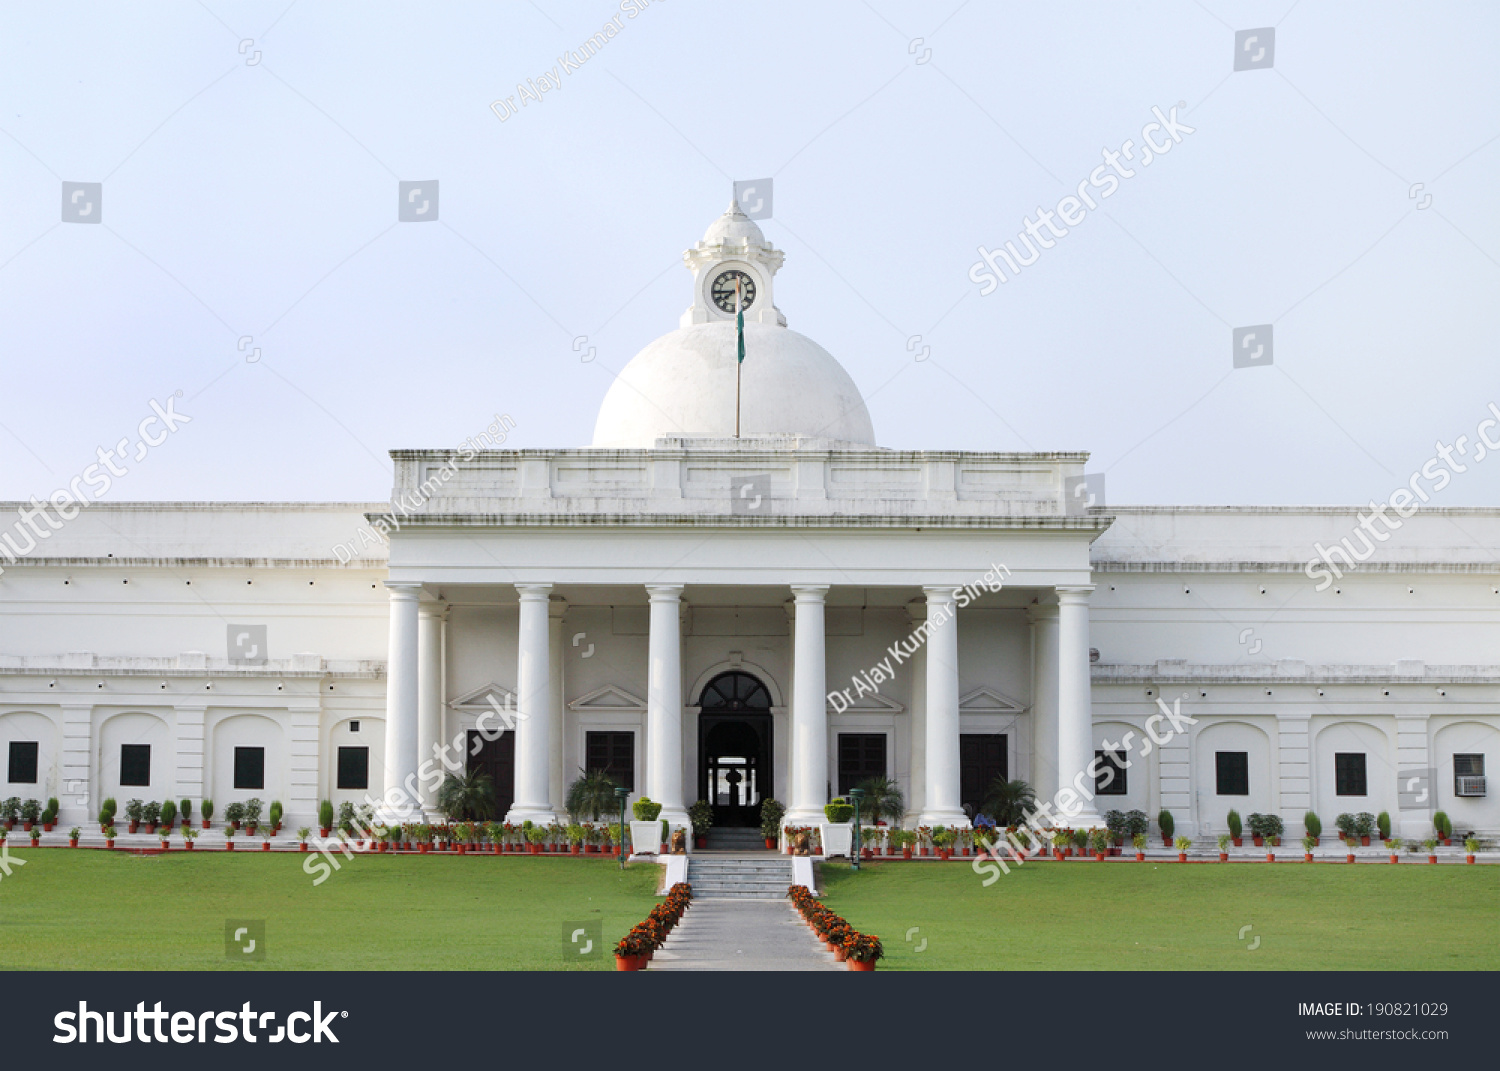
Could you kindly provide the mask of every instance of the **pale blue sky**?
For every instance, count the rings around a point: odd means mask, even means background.
[[[0,498],[44,495],[73,477],[177,389],[189,423],[114,483],[109,499],[376,500],[390,489],[387,449],[452,445],[509,413],[512,446],[585,446],[611,376],[651,339],[674,328],[690,297],[680,255],[726,205],[732,180],[775,176],[775,215],[761,226],[787,254],[776,296],[790,323],[838,356],[867,398],[881,445],[914,448],[1090,450],[1113,503],[1348,503],[1383,497],[1500,403],[1495,316],[1500,294],[1500,209],[1492,192],[1500,157],[1500,11],[1493,4],[1159,3],[1143,4],[653,3],[629,19],[616,2],[462,5],[188,2],[0,6]],[[1053,207],[1153,116],[1177,106],[1194,133],[1133,177],[1018,278],[984,297],[967,276],[978,248],[1012,240],[1038,206]],[[615,17],[623,29],[555,91],[502,122],[488,109]],[[1456,475],[1434,504],[1483,506],[1500,500],[1500,458]],[[442,193],[437,223],[397,223],[397,182],[437,179]],[[63,181],[102,182],[102,226],[59,222]],[[1233,370],[1232,328],[1274,323],[1274,365]],[[1275,27],[1274,68],[1234,72],[1235,30]],[[588,364],[572,348],[580,334],[598,351]]]

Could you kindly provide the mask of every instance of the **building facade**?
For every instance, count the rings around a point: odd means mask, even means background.
[[[1460,831],[1500,832],[1500,807],[1484,778],[1500,751],[1500,562],[1500,509],[1420,509],[1353,569],[1339,555],[1363,520],[1356,508],[1190,507],[1103,508],[1080,500],[1087,454],[882,450],[854,383],[828,351],[788,327],[772,296],[782,256],[733,205],[686,255],[694,296],[679,328],[646,347],[611,386],[589,448],[397,450],[391,504],[101,504],[0,553],[0,797],[59,798],[62,824],[87,822],[104,799],[281,800],[289,825],[314,824],[318,803],[381,799],[388,816],[434,812],[441,773],[469,768],[490,773],[502,812],[517,820],[560,816],[571,779],[600,767],[683,825],[694,800],[709,799],[723,824],[754,824],[761,799],[784,801],[790,822],[818,822],[827,799],[874,775],[901,783],[911,826],[966,823],[997,776],[1025,779],[1080,827],[1111,809],[1171,810],[1181,833],[1221,832],[1228,810],[1279,814],[1295,836],[1305,815],[1388,811],[1401,836],[1423,836],[1440,808]],[[745,362],[737,361],[736,309],[744,314]]]

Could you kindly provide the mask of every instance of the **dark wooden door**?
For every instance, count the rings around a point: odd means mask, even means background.
[[[508,731],[491,740],[484,740],[484,734],[475,729],[468,732],[468,772],[482,771],[488,775],[493,783],[495,796],[495,821],[503,821],[514,800],[515,757],[515,734]]]
[[[961,801],[971,818],[982,811],[982,803],[996,777],[1008,777],[1008,737],[1004,734],[960,734],[960,785]]]

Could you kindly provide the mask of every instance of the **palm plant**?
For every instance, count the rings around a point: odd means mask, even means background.
[[[1019,826],[1026,820],[1026,813],[1035,809],[1036,803],[1034,790],[1027,782],[1019,780],[1008,780],[1003,774],[994,779],[982,804],[983,812],[993,818],[1000,827]]]
[[[448,774],[439,789],[438,798],[439,808],[450,821],[493,818],[495,806],[495,798],[493,782],[489,775],[481,770],[476,770],[463,774]]]
[[[862,782],[857,786],[863,791],[864,797],[861,806],[861,817],[872,824],[882,819],[887,819],[894,823],[898,823],[905,817],[906,807],[903,793],[898,782],[893,779],[876,776]]]
[[[617,806],[615,793],[618,783],[603,769],[585,770],[580,768],[580,777],[574,780],[568,788],[565,805],[568,812],[575,822],[581,822],[586,816],[590,821],[598,822],[602,815],[612,814]]]

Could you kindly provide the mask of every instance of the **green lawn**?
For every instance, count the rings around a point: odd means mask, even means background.
[[[1083,969],[1087,970],[1500,970],[1500,867],[1452,865],[1200,864],[1071,861],[1022,864],[987,888],[969,865],[958,863],[868,865],[856,874],[841,862],[820,867],[824,902],[859,930],[880,935],[886,951],[881,970]]]
[[[10,857],[27,861],[0,880],[0,969],[212,970],[217,969],[347,970],[576,969],[583,965],[613,969],[612,955],[589,961],[563,959],[563,924],[601,919],[606,951],[657,902],[653,892],[661,870],[655,865],[630,866],[623,874],[614,860],[436,856],[357,856],[316,888],[301,866],[304,856],[288,853],[175,852],[162,856],[58,848],[10,849]],[[225,956],[223,931],[227,918],[265,919],[267,959],[258,963],[231,962]]]

